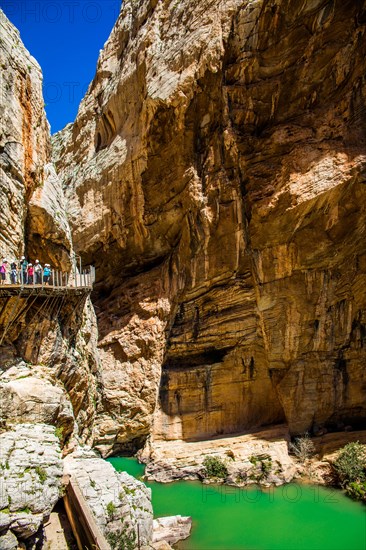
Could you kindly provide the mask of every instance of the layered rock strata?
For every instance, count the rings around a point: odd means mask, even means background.
[[[97,334],[93,310],[88,300],[80,302],[80,296],[67,298],[50,295],[50,297],[13,298],[2,298],[2,308],[0,322],[0,333],[5,336],[1,346],[0,369],[0,393],[3,397],[0,404],[1,428],[10,428],[15,424],[31,421],[51,424],[63,429],[63,442],[67,442],[73,434],[85,442],[92,442],[93,423],[96,413],[98,369],[98,361],[95,353]]]
[[[205,441],[186,442],[182,441],[155,441],[139,452],[139,459],[148,463],[145,472],[146,479],[164,483],[179,480],[202,480],[208,483],[218,481],[240,486],[252,483],[280,485],[290,481],[298,474],[298,469],[293,459],[288,455],[288,448],[289,436],[287,427],[282,425],[255,433],[212,438]],[[219,478],[214,477],[204,466],[207,459],[213,459],[226,468],[226,472]]]
[[[286,422],[292,435],[321,427],[340,428],[345,424],[363,425],[366,419],[365,382],[365,180],[365,10],[361,3],[319,0],[309,3],[284,0],[205,0],[198,2],[143,1],[138,3],[126,0],[114,29],[99,58],[96,76],[80,106],[76,122],[54,137],[54,158],[63,182],[75,246],[85,259],[97,265],[98,280],[96,298],[103,367],[102,414],[96,425],[96,445],[105,453],[137,448],[150,433],[153,441],[201,439]]]

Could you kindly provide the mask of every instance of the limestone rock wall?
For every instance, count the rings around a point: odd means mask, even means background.
[[[144,549],[151,548],[148,544],[152,541],[153,527],[153,514],[151,502],[151,489],[147,488],[145,484],[124,472],[117,472],[112,465],[98,457],[93,450],[80,449],[64,458],[64,470],[66,475],[71,477],[73,482],[77,484],[94,515],[96,521],[113,549],[117,545],[127,548],[135,548],[139,546]]]
[[[103,369],[103,398],[99,405],[102,416],[95,433],[102,452],[125,448],[151,433],[156,440],[181,438],[189,440],[287,421],[292,434],[326,425],[363,424],[366,418],[365,383],[365,138],[365,9],[362,3],[345,0],[303,2],[284,0],[125,1],[117,22],[99,60],[96,75],[81,105],[76,121],[54,137],[54,158],[64,186],[76,250],[97,266],[96,298]]]
[[[25,423],[17,426],[13,430],[0,434],[0,466],[2,475],[0,481],[0,547],[16,549],[20,544],[27,548],[40,548],[44,539],[43,522],[49,515],[60,496],[63,470],[59,441],[55,434],[55,429],[50,425]]]
[[[0,80],[0,206],[2,214],[0,224],[0,252],[2,256],[18,257],[24,250],[25,227],[27,214],[27,202],[35,188],[42,186],[44,179],[43,168],[50,154],[49,126],[45,116],[42,89],[42,72],[37,62],[24,47],[18,31],[7,19],[0,9],[0,63],[1,67]]]
[[[1,427],[7,429],[25,421],[50,424],[63,429],[63,442],[68,441],[73,434],[85,441],[91,439],[96,406],[98,359],[96,351],[97,332],[94,311],[90,301],[80,296],[51,296],[45,297],[0,297],[0,361]],[[42,74],[39,65],[22,44],[18,32],[0,9],[0,215],[0,260],[5,256],[11,261],[25,254],[30,262],[39,259],[42,264],[49,261],[54,269],[70,271],[73,254],[72,238],[67,214],[65,198],[61,183],[51,159],[49,125],[46,119],[42,91]]]
[[[61,430],[63,443],[68,443],[72,448],[75,444],[74,437],[83,442],[93,442],[93,425],[96,413],[97,389],[99,374],[99,365],[96,351],[97,337],[96,319],[90,301],[80,297],[56,298],[52,295],[48,298],[2,298],[2,310],[0,320],[0,334],[5,336],[0,345],[0,393],[1,397],[0,414],[0,424],[2,429],[10,429],[15,425],[26,422],[43,423],[51,424]]]

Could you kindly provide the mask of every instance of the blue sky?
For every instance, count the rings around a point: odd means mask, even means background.
[[[80,101],[95,73],[98,55],[109,35],[118,16],[122,0],[0,0],[0,6],[13,24],[19,29],[23,43],[40,64],[44,78],[44,97],[48,119],[51,125],[51,132],[54,133],[75,119]]]

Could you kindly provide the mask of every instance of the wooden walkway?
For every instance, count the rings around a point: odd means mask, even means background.
[[[0,286],[0,298],[8,298],[14,296],[28,297],[37,295],[46,297],[52,295],[56,296],[57,295],[61,296],[68,295],[83,295],[92,291],[92,285],[80,286],[70,286],[36,285],[19,285],[7,284]]]
[[[0,347],[9,331],[14,328],[20,321],[30,310],[33,316],[39,315],[47,311],[48,315],[52,315],[57,310],[56,316],[65,303],[71,300],[73,307],[77,310],[84,307],[85,300],[92,291],[95,278],[95,268],[91,265],[88,271],[84,271],[80,273],[70,273],[55,271],[52,272],[52,278],[48,284],[45,283],[42,276],[42,284],[25,284],[21,283],[15,284],[9,284],[8,279],[4,284],[0,285],[0,297],[1,301],[0,312]],[[74,300],[73,297],[79,297]]]
[[[76,480],[74,480],[67,475],[66,484],[66,490],[64,498],[64,503],[68,518],[78,545],[79,550],[91,549],[100,550],[112,550],[110,545],[106,539],[93,513]]]
[[[9,298],[13,296],[18,296],[26,298],[29,296],[39,296],[47,297],[51,296],[84,295],[92,291],[95,280],[95,268],[91,265],[89,270],[78,273],[68,273],[54,270],[49,284],[44,283],[42,275],[42,283],[38,284],[33,283],[29,284],[22,282],[15,284],[9,284],[8,279],[4,285],[0,285],[0,298]]]

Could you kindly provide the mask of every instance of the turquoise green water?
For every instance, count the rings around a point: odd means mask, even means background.
[[[342,492],[321,487],[291,484],[262,491],[254,487],[239,489],[227,486],[202,485],[198,482],[177,482],[169,484],[146,483],[152,490],[152,499],[155,516],[174,515],[190,515],[194,521],[191,537],[179,545],[181,550],[366,550],[366,519],[364,506],[344,496]],[[124,470],[137,477],[143,475],[144,467],[131,458],[113,458],[109,460],[118,471]]]

